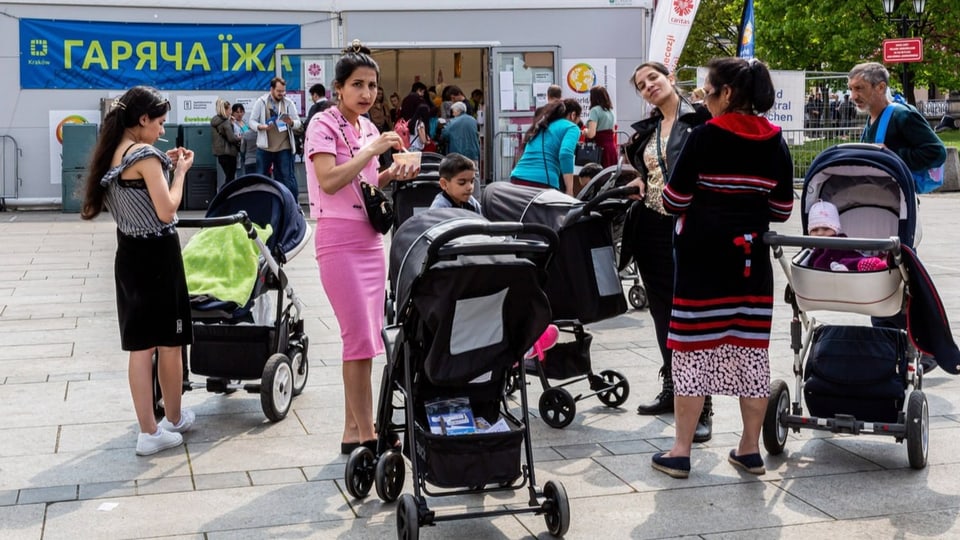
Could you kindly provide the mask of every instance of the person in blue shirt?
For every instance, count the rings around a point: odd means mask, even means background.
[[[436,196],[431,205],[430,209],[441,208],[461,208],[481,214],[481,207],[479,202],[473,195],[475,187],[477,170],[476,163],[467,157],[457,153],[450,153],[444,157],[440,164],[439,171],[441,192]]]
[[[440,139],[446,144],[447,152],[461,154],[479,163],[480,154],[478,128],[478,124],[475,118],[466,113],[468,107],[462,102],[454,102],[451,106],[452,118],[448,120],[440,135]]]
[[[578,124],[582,108],[574,99],[567,99],[546,105],[535,118],[531,127],[525,134],[523,140],[523,152],[517,164],[511,172],[511,183],[536,187],[557,189],[572,196],[575,183],[574,172],[574,152],[581,133]]]

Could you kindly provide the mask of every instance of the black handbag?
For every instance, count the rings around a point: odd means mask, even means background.
[[[602,148],[597,144],[590,142],[585,142],[583,143],[578,143],[575,152],[575,165],[580,166],[590,163],[601,163]]]
[[[373,228],[381,234],[385,234],[389,231],[393,224],[395,219],[395,211],[392,203],[389,197],[378,187],[361,180],[360,187],[366,212],[369,220]]]

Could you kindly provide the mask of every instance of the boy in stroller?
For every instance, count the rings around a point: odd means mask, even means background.
[[[855,250],[823,248],[819,247],[812,250],[809,259],[809,265],[814,268],[836,271],[867,271],[884,270],[888,267],[886,261],[876,256],[871,256]],[[808,228],[810,236],[833,237],[837,236],[846,237],[841,231],[841,225],[838,211],[835,205],[826,201],[819,201],[811,207],[808,218]]]
[[[472,211],[481,214],[481,207],[479,201],[473,196],[477,171],[475,163],[470,159],[458,153],[450,153],[441,160],[439,171],[439,184],[442,191],[436,195],[430,207],[431,209],[442,208],[459,208]]]

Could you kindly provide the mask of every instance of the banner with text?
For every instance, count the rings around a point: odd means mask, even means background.
[[[784,130],[784,135],[787,142],[792,145],[803,145],[804,138],[805,75],[805,71],[770,70],[772,80],[776,94],[776,98],[773,107],[764,114],[770,122],[779,126]],[[697,87],[704,87],[708,70],[704,67],[697,67]]]
[[[661,62],[672,72],[674,72],[697,11],[699,4],[699,0],[658,0],[652,26],[648,60]]]
[[[20,19],[20,82],[23,89],[106,89],[127,88],[137,85],[149,85],[165,90],[266,90],[274,73],[274,48],[300,48],[300,27],[296,25],[213,25],[126,23]],[[295,72],[285,59],[282,73],[300,79],[299,68]]]

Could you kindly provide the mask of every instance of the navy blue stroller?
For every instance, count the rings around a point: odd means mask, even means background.
[[[194,342],[189,351],[184,350],[184,391],[203,388],[211,392],[228,394],[240,390],[260,394],[263,412],[268,419],[275,422],[285,418],[293,398],[305,388],[309,369],[307,355],[309,342],[301,316],[303,306],[289,282],[283,266],[301,251],[310,238],[310,228],[299,205],[289,190],[281,184],[265,176],[253,174],[240,177],[225,185],[211,202],[204,218],[179,220],[178,226],[206,228],[224,227],[240,223],[259,254],[256,275],[250,296],[244,302],[226,301],[206,295],[191,295]],[[162,397],[154,359],[154,411],[158,418],[163,415]],[[270,225],[272,233],[265,242],[254,228],[254,223],[262,228]],[[206,376],[204,384],[189,381],[189,373]]]
[[[843,237],[787,236],[769,232],[764,237],[787,277],[786,301],[792,306],[791,347],[794,353],[795,398],[791,403],[789,386],[783,380],[773,380],[763,431],[764,446],[770,454],[780,454],[785,447],[788,430],[812,429],[857,435],[866,434],[893,436],[897,442],[906,441],[909,465],[917,470],[926,467],[929,435],[928,408],[922,388],[923,373],[918,346],[935,353],[945,371],[956,373],[956,349],[937,292],[913,250],[920,240],[914,179],[904,163],[894,152],[872,144],[843,144],[825,150],[813,161],[806,175],[800,205],[804,233],[808,232],[808,213],[816,201],[829,201],[838,208]],[[886,268],[867,271],[837,271],[812,267],[810,263],[813,248],[852,250],[886,260]],[[822,325],[807,314],[816,311],[835,311],[879,317],[893,317],[906,308],[910,331],[875,326]],[[795,256],[784,257],[782,245],[802,248]],[[803,416],[801,395],[811,415]],[[916,317],[926,317],[920,325]]]

